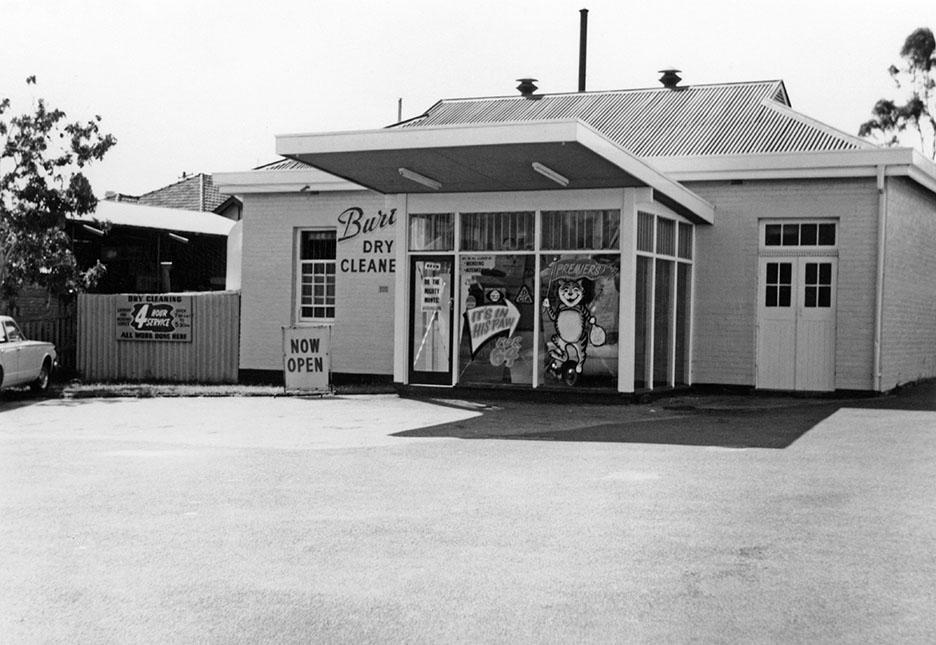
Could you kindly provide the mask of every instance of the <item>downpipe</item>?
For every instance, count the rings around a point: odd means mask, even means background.
[[[887,202],[886,189],[886,165],[878,165],[876,174],[878,195],[877,242],[877,256],[875,290],[875,310],[873,360],[873,389],[877,392],[882,392],[882,340],[885,268],[886,256]]]

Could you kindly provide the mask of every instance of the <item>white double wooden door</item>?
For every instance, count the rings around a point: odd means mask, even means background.
[[[761,257],[759,261],[759,287],[756,365],[756,386],[762,389],[820,391],[829,391],[835,388],[836,291],[837,281],[837,257]]]

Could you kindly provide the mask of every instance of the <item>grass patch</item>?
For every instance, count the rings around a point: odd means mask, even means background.
[[[282,386],[270,385],[216,384],[139,383],[86,383],[76,380],[56,387],[53,396],[57,393],[63,398],[108,398],[125,397],[129,398],[212,397],[252,397],[314,396],[318,394],[287,394]],[[330,392],[317,395],[324,396],[354,394],[377,394],[396,393],[390,385],[367,384],[369,385],[348,385],[334,386]]]

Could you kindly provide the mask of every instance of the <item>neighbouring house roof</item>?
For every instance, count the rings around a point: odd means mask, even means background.
[[[441,100],[419,117],[390,127],[397,129],[575,119],[581,120],[636,157],[693,156],[875,149],[874,145],[805,116],[792,109],[782,80],[687,86],[675,89],[657,88],[541,95]]]
[[[213,212],[222,216],[225,211],[234,206],[241,207],[243,202],[237,197],[233,195],[229,196],[216,207],[213,210]]]
[[[137,198],[138,203],[146,205],[197,211],[213,211],[230,196],[226,194],[222,194],[214,184],[211,174],[199,173],[184,178],[172,184],[141,195]]]
[[[150,206],[131,202],[115,202],[103,200],[98,202],[95,213],[71,218],[76,221],[92,225],[97,222],[108,222],[113,225],[126,226],[184,232],[227,236],[236,222],[224,217],[206,212]]]
[[[312,167],[307,164],[293,159],[283,158],[254,168],[254,170],[273,171],[303,170],[307,170]]]

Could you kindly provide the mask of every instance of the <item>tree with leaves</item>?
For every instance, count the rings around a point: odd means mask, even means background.
[[[81,171],[90,163],[101,158],[117,142],[113,136],[100,131],[100,115],[87,122],[68,122],[64,111],[49,108],[42,99],[36,100],[31,111],[18,115],[10,115],[11,102],[8,97],[0,100],[0,298],[14,306],[16,297],[24,287],[35,284],[54,296],[74,293],[92,287],[104,273],[104,267],[99,261],[87,268],[78,265],[66,224],[70,217],[92,213],[98,204],[89,182]],[[26,79],[27,85],[36,85],[35,75]]]
[[[889,146],[900,144],[902,135],[911,134],[916,137],[920,150],[932,159],[936,159],[936,82],[934,78],[936,42],[932,30],[923,27],[915,30],[907,37],[900,52],[900,66],[891,65],[888,70],[898,89],[905,91],[904,102],[885,99],[878,100],[872,111],[873,118],[860,126],[859,136],[876,139]]]

